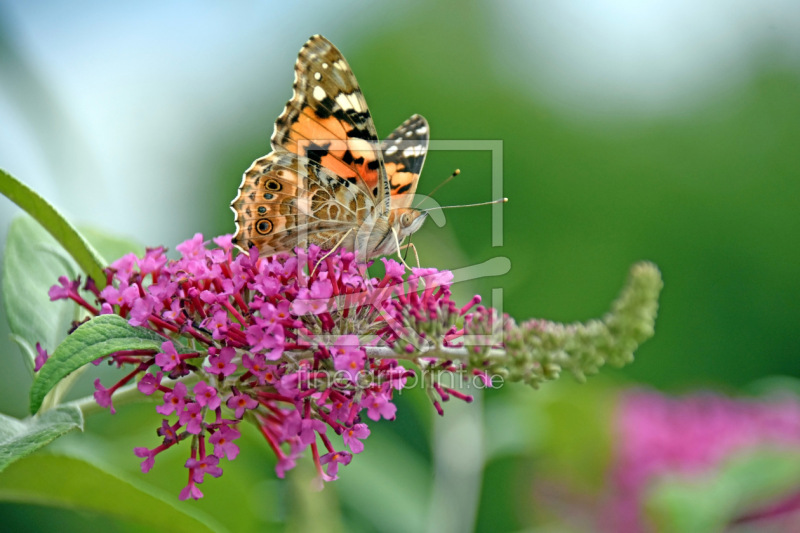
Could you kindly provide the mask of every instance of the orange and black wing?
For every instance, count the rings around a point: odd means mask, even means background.
[[[425,118],[420,115],[415,114],[393,131],[382,144],[383,157],[392,196],[392,208],[410,207],[413,199],[428,149],[430,135],[428,123]]]
[[[295,67],[294,94],[277,120],[271,142],[274,151],[285,150],[317,162],[335,174],[366,190],[380,211],[388,212],[390,205],[390,192],[375,126],[353,72],[338,49],[321,35],[315,35],[301,48]]]

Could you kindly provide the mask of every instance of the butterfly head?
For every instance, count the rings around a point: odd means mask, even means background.
[[[427,217],[428,212],[412,208],[400,208],[392,210],[390,217],[393,216],[392,224],[397,232],[398,239],[402,242],[402,240],[419,230]]]

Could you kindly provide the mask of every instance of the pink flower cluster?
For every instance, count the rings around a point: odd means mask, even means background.
[[[320,480],[336,479],[339,466],[347,464],[364,449],[363,440],[371,433],[363,419],[395,419],[394,393],[416,374],[398,363],[398,359],[410,359],[417,348],[435,337],[442,347],[453,346],[464,332],[455,326],[480,299],[460,309],[450,299],[451,272],[416,268],[408,275],[401,264],[384,258],[385,274],[381,279],[367,277],[367,265],[357,263],[352,253],[337,252],[329,255],[315,247],[261,259],[255,249],[234,256],[230,235],[213,239],[218,248],[207,249],[200,234],[176,247],[182,257],[169,261],[163,248],[149,249],[141,259],[130,254],[114,262],[107,271],[107,286],[100,291],[89,279],[81,293],[79,282],[63,278],[50,291],[51,299],[70,298],[94,315],[114,313],[126,318],[131,325],[148,328],[164,337],[160,350],[131,350],[109,354],[106,360],[131,371],[108,389],[96,380],[95,401],[113,411],[113,394],[134,379],[142,395],[162,394],[156,411],[164,417],[158,432],[164,441],[154,449],[136,448],[144,472],[150,471],[158,454],[187,439],[192,439],[188,484],[181,493],[181,499],[203,497],[198,487],[206,475],[221,476],[220,460],[233,460],[238,454],[239,423],[244,420],[254,423],[277,457],[276,474],[281,477],[294,466],[298,456],[310,447]],[[442,401],[453,395],[468,401],[472,398],[435,384],[435,392]],[[453,361],[430,361],[429,368],[454,369]],[[338,450],[326,429],[342,437]],[[39,353],[38,366],[45,362],[46,354]],[[97,305],[87,302],[88,294],[95,296]]]
[[[612,473],[612,484],[614,488],[613,531],[646,531],[641,513],[644,495],[649,484],[664,475],[679,475],[694,476],[710,472],[735,454],[765,446],[791,449],[800,446],[800,403],[793,399],[769,402],[738,400],[711,394],[700,394],[679,398],[671,398],[653,392],[637,391],[623,395],[618,411],[616,456]]]

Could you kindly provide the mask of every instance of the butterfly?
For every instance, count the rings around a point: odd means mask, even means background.
[[[255,246],[262,257],[314,244],[326,250],[342,247],[353,252],[362,260],[399,252],[401,242],[421,227],[428,213],[411,207],[428,148],[429,126],[424,117],[415,114],[393,131],[383,142],[379,141],[373,121],[355,76],[339,50],[324,37],[315,34],[301,47],[296,64],[293,95],[276,121],[269,154],[256,160],[245,172],[236,197],[230,205],[235,214],[236,230],[233,243],[245,251]]]

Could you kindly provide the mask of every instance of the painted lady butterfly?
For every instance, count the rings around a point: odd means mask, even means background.
[[[429,126],[421,115],[413,115],[381,142],[355,76],[339,50],[324,37],[315,34],[301,48],[295,67],[294,93],[276,122],[271,140],[272,152],[254,162],[245,173],[237,196],[231,203],[237,228],[233,243],[245,250],[255,245],[262,256],[315,244],[328,250],[341,246],[357,253],[362,260],[398,252],[402,241],[421,227],[428,213],[411,207],[428,147]]]

